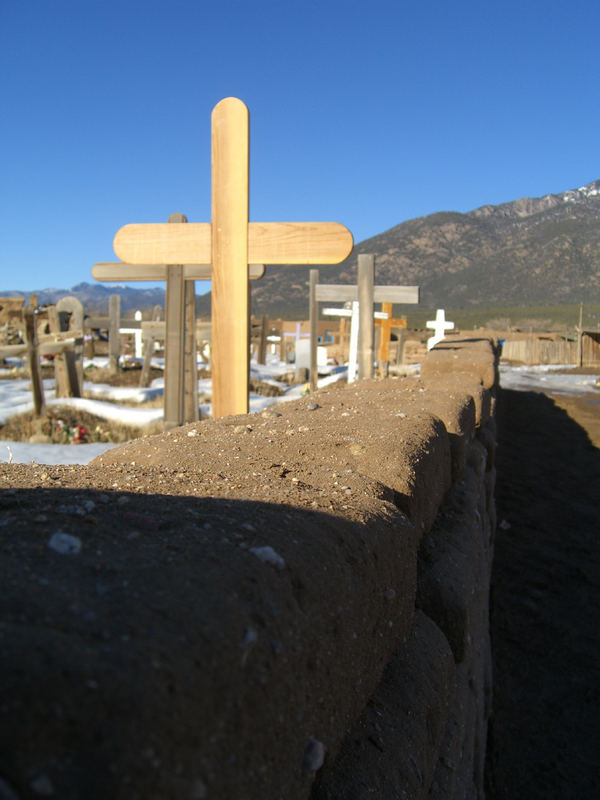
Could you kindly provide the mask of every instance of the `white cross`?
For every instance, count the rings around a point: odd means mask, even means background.
[[[454,329],[454,322],[445,321],[445,309],[438,309],[436,312],[436,316],[435,320],[426,321],[426,327],[434,330],[434,335],[427,340],[427,349],[431,350],[434,346],[445,338],[445,331]]]

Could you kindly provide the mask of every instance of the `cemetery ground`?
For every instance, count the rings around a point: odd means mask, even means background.
[[[100,442],[121,443],[141,436],[161,432],[163,423],[159,420],[142,425],[134,425],[96,415],[87,410],[60,403],[47,406],[42,418],[37,418],[33,411],[16,414],[0,425],[0,440],[59,444]],[[115,372],[103,367],[91,367],[85,370],[85,383],[102,384],[113,387],[134,389],[139,386],[140,376],[139,364]],[[267,397],[276,397],[283,394],[283,389],[274,382],[267,382],[253,376],[250,380],[250,392]],[[121,397],[116,401],[120,405],[149,408],[163,408],[163,392],[141,402],[135,396],[131,399]],[[28,370],[21,368],[2,374],[2,380],[29,379]],[[150,383],[163,380],[164,373],[163,369],[152,367],[149,374]],[[54,369],[51,361],[42,367],[42,379],[54,379]],[[278,377],[280,383],[293,384],[293,372],[285,372]],[[210,378],[210,372],[201,367],[198,371],[198,379]],[[210,395],[203,396],[200,392],[199,402],[210,402]],[[83,397],[94,397],[84,384]],[[102,398],[106,402],[112,402],[109,395]]]

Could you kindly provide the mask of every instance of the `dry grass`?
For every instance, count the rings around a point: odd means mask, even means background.
[[[83,410],[60,405],[49,406],[42,418],[37,418],[33,411],[13,416],[0,429],[0,440],[61,444],[87,442],[103,442],[118,443],[162,431],[162,422],[158,421],[144,427],[127,425],[115,420],[107,420]],[[115,386],[139,386],[140,369],[120,369],[115,374],[107,369],[93,367],[85,370],[84,381]],[[278,396],[284,393],[282,389],[269,383],[265,383],[253,378],[250,382],[251,392],[266,396]],[[158,396],[142,404],[135,401],[113,401],[104,397],[101,402],[114,402],[115,404],[148,408],[160,408],[163,404],[163,396]],[[3,375],[2,379],[29,378],[28,369],[20,368]],[[42,366],[43,378],[54,378],[54,364],[48,363]],[[150,380],[164,376],[163,370],[151,369]],[[207,394],[199,397],[199,402],[211,402]],[[210,377],[210,373],[202,370],[199,377]]]
[[[32,411],[11,417],[5,425],[0,427],[0,439],[12,441],[31,441],[58,444],[100,442],[120,443],[144,435],[162,431],[162,423],[158,421],[147,426],[142,427],[126,425],[117,421],[103,419],[86,411],[66,406],[53,406],[48,408],[44,417],[38,419]]]

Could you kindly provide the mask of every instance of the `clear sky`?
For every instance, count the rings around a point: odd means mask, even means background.
[[[0,140],[0,290],[66,288],[91,279],[91,266],[98,261],[115,261],[111,239],[122,225],[133,222],[164,222],[173,211],[184,212],[190,221],[210,221],[210,116],[213,105],[226,96],[240,97],[250,109],[250,220],[340,221],[351,229],[356,243],[408,219],[443,210],[467,211],[479,206],[576,188],[600,177],[600,3],[596,0],[343,0],[30,0],[19,2],[0,1],[0,70],[2,74]]]

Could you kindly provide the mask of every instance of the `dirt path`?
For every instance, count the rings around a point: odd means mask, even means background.
[[[497,533],[492,588],[492,635],[494,658],[494,713],[491,727],[488,763],[488,800],[580,799],[595,797],[600,781],[598,746],[600,739],[600,648],[599,644],[600,570],[600,406],[574,398],[560,398],[556,402],[542,394],[500,390],[498,404],[497,508],[500,525]]]

